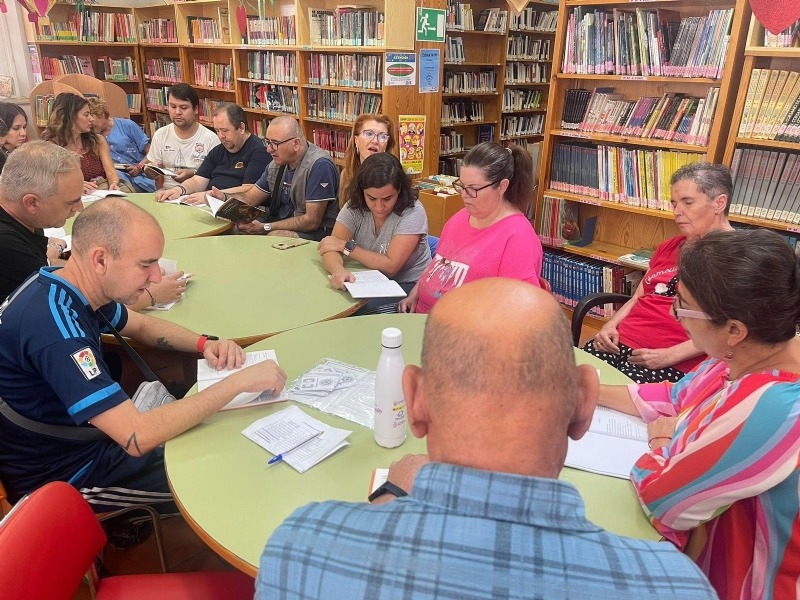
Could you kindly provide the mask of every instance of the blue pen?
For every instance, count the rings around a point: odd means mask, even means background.
[[[310,437],[291,448],[275,456],[267,462],[269,466],[280,461],[284,458],[284,455],[297,449],[323,434],[324,432],[320,430]]]

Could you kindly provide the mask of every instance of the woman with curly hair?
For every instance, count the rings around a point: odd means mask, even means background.
[[[71,93],[61,93],[56,98],[42,138],[79,154],[84,180],[84,192],[89,193],[99,188],[114,190],[119,189],[120,179],[113,165],[108,144],[105,138],[92,130],[94,119],[90,111],[88,100],[81,96]]]
[[[355,177],[362,162],[368,157],[374,154],[384,152],[392,152],[395,142],[394,125],[388,116],[381,114],[360,114],[353,123],[352,134],[348,143],[344,159],[344,166],[340,175],[339,196],[340,208],[350,199],[347,195],[350,184]]]

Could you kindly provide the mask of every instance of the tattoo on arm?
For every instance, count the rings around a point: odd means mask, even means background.
[[[127,443],[124,448],[127,453],[131,447],[135,448],[138,455],[140,456],[143,454],[140,449],[137,441],[135,431],[129,439]]]
[[[164,337],[159,337],[156,342],[156,346],[158,349],[172,351],[176,348]]]

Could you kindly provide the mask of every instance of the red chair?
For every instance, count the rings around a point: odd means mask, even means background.
[[[94,597],[100,600],[137,600],[160,599],[181,600],[252,599],[254,592],[254,580],[238,571],[115,576],[99,579],[94,567],[95,559],[106,544],[106,535],[92,510],[75,488],[65,482],[51,482],[20,500],[0,524],[0,589],[4,600],[71,600],[88,570],[91,574],[90,583]]]

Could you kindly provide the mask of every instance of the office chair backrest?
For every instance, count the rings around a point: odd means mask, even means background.
[[[52,482],[37,490],[16,504],[0,525],[0,589],[5,600],[44,598],[51,600],[70,600],[106,542],[106,536],[90,507],[75,488],[65,482]]]

